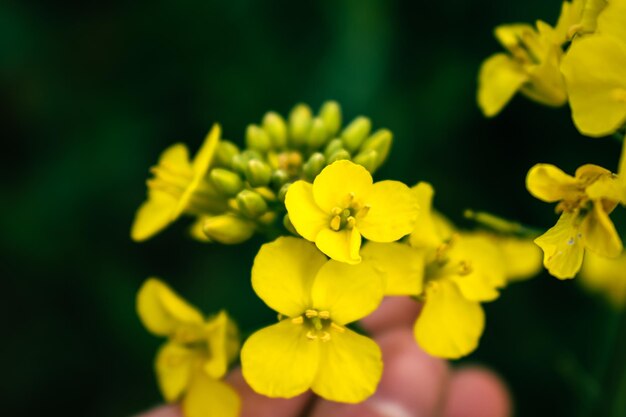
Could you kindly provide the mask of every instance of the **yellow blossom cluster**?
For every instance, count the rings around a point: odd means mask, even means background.
[[[536,275],[541,264],[540,253],[529,238],[509,233],[461,230],[432,208],[433,186],[423,181],[411,188],[396,180],[373,181],[372,175],[388,155],[392,134],[385,129],[372,133],[369,119],[360,116],[341,131],[339,105],[328,101],[314,118],[307,106],[297,105],[286,122],[274,112],[267,113],[261,126],[249,125],[246,134],[246,148],[240,152],[234,143],[220,139],[220,128],[215,124],[195,158],[190,162],[185,145],[170,146],[162,155],[148,183],[148,199],[138,210],[131,234],[136,241],[149,238],[183,213],[197,217],[193,233],[203,232],[205,240],[233,244],[247,239],[256,230],[269,238],[256,255],[250,275],[253,290],[278,316],[278,322],[253,333],[244,343],[240,355],[243,377],[256,392],[271,397],[289,398],[310,390],[329,400],[350,403],[362,402],[375,392],[384,366],[378,344],[351,324],[372,313],[385,296],[408,296],[424,306],[414,325],[415,341],[432,356],[455,359],[475,351],[486,324],[482,303],[495,300],[508,282]],[[158,279],[148,279],[140,290],[137,299],[137,311],[147,330],[169,339],[156,357],[156,371],[163,396],[170,402],[181,401],[185,416],[236,416],[239,405],[236,393],[221,379],[239,352],[236,327],[224,311],[207,320]]]

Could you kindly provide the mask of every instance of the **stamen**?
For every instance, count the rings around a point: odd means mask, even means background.
[[[310,330],[306,333],[306,337],[310,340],[315,340],[319,337],[311,330]]]
[[[341,333],[343,333],[345,332],[345,328],[336,324],[337,323],[331,322],[331,327],[335,330]]]
[[[356,224],[356,220],[353,216],[349,216],[347,219],[347,228],[349,229],[353,229]]]
[[[320,311],[318,314],[318,316],[322,319],[328,319],[330,318],[330,314],[329,311]]]
[[[331,338],[331,336],[329,332],[324,331],[321,336],[320,339],[322,342],[328,342]]]
[[[299,316],[291,319],[292,323],[297,324],[303,324],[304,320],[303,316]]]
[[[330,228],[335,231],[339,231],[341,227],[341,218],[337,215],[333,217],[330,222]]]
[[[316,317],[320,314],[319,313],[317,310],[309,309],[305,311],[305,315],[307,318],[311,318]]]
[[[332,211],[331,209],[331,214],[334,216],[338,216],[342,213],[343,209],[339,207],[333,207]]]
[[[470,261],[466,261],[464,260],[460,262],[459,275],[464,276],[469,274],[473,272],[473,268]]]
[[[366,204],[357,212],[357,217],[361,218],[366,216],[368,214],[371,207],[370,205]]]

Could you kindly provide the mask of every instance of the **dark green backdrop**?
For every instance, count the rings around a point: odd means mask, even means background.
[[[568,109],[547,109],[517,97],[496,120],[484,120],[475,103],[476,77],[481,60],[500,49],[491,33],[496,24],[541,18],[554,23],[561,5],[558,0],[496,1],[490,0],[406,1],[205,1],[7,1],[0,3],[0,113],[2,176],[0,214],[3,287],[2,388],[6,415],[44,416],[61,409],[64,416],[127,416],[160,402],[152,369],[153,357],[160,340],[144,331],[134,311],[134,295],[145,277],[157,274],[206,312],[227,308],[247,333],[276,317],[255,297],[249,285],[249,269],[260,240],[236,247],[202,245],[184,237],[185,221],[145,244],[131,243],[128,233],[135,209],[144,198],[148,169],[167,145],[183,140],[195,150],[214,121],[222,122],[225,137],[241,143],[246,123],[258,122],[267,109],[285,113],[300,100],[316,108],[327,98],[340,101],[347,119],[360,114],[371,116],[375,127],[389,127],[396,135],[391,157],[377,177],[399,179],[411,184],[427,179],[436,187],[436,206],[458,222],[464,208],[483,209],[544,228],[556,221],[552,207],[533,199],[524,189],[525,172],[536,162],[552,162],[571,172],[581,163],[592,162],[615,168],[619,150],[617,143],[580,137],[571,124]],[[465,361],[483,363],[501,373],[511,386],[519,416],[577,416],[604,388],[592,377],[600,373],[611,346],[606,341],[616,318],[602,301],[583,292],[576,282],[560,282],[544,274],[535,280],[509,287],[498,301],[487,305],[488,323],[479,350]]]

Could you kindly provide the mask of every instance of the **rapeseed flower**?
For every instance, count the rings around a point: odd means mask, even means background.
[[[406,185],[397,181],[384,181],[373,183],[371,174],[363,167],[350,161],[340,160],[323,169],[311,184],[305,181],[297,181],[290,186],[287,192],[285,203],[291,223],[299,234],[306,239],[315,243],[324,254],[337,261],[355,264],[361,262],[360,249],[362,236],[374,242],[393,242],[410,233],[413,229],[418,214],[418,203]]]
[[[240,400],[234,389],[220,380],[226,373],[229,365],[237,356],[239,345],[238,332],[235,324],[224,311],[205,320],[200,312],[181,298],[164,283],[156,278],[150,278],[142,286],[137,296],[137,312],[144,326],[153,334],[167,337],[168,341],[162,346],[157,355],[155,365],[160,390],[168,403],[181,401],[184,417],[235,417],[239,414]]]
[[[535,243],[543,250],[544,256],[543,261],[544,265],[552,275],[560,279],[573,278],[581,268],[585,249],[601,256],[616,257],[622,252],[622,243],[609,216],[620,200],[619,180],[609,171],[596,165],[589,164],[579,167],[573,177],[565,173],[554,165],[546,164],[536,164],[528,173],[526,180],[527,189],[535,197],[546,202],[558,202],[556,210],[560,217],[555,226],[536,239]]]
[[[563,54],[562,46],[567,40],[567,30],[576,19],[581,4],[575,0],[573,3],[564,2],[559,20],[555,28],[538,19],[535,27],[527,24],[514,24],[497,26],[495,30],[495,36],[508,53],[497,53],[488,58],[482,65],[479,73],[478,104],[485,116],[492,117],[499,113],[518,91],[530,99],[549,106],[559,107],[567,102],[567,94],[559,66]]]
[[[606,136],[617,131],[626,123],[626,55],[626,0],[612,0],[603,8],[597,7],[597,26],[594,33],[574,40],[560,68],[566,81],[574,123],[581,133],[594,137]]]
[[[351,265],[327,259],[313,244],[295,237],[280,237],[276,241],[263,245],[255,259],[252,271],[252,284],[255,292],[267,305],[279,313],[280,322],[255,332],[245,343],[241,353],[243,375],[248,383],[256,392],[271,397],[293,397],[309,389],[328,400],[351,403],[361,402],[374,393],[382,373],[381,351],[372,340],[349,329],[346,325],[371,313],[381,302],[383,290],[382,279],[368,263]]]
[[[162,153],[156,166],[151,169],[155,177],[147,181],[148,191],[148,199],[138,208],[131,231],[131,238],[136,241],[145,241],[163,229],[178,218],[182,213],[195,214],[209,214],[220,213],[226,209],[226,201],[221,197],[212,184],[205,179],[220,140],[220,125],[214,124],[194,159],[190,161],[187,147],[180,143],[171,146]]]

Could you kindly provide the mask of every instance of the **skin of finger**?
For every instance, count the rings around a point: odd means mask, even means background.
[[[491,371],[480,367],[473,366],[459,369],[450,377],[447,396],[443,410],[442,417],[508,417],[512,415],[512,402],[509,392],[501,379]]]
[[[320,399],[315,404],[311,417],[430,417],[436,414],[441,408],[444,391],[451,372],[446,361],[431,357],[419,349],[413,337],[412,330],[407,328],[396,328],[386,331],[375,338],[382,351],[384,366],[383,374],[376,393],[365,402],[355,405],[337,403]]]
[[[392,297],[386,297],[382,302],[378,309],[360,321],[362,326],[371,333],[379,335],[388,330],[398,327],[403,327],[408,328],[412,327],[422,306],[409,297],[394,296]]]
[[[164,406],[159,406],[153,409],[141,414],[134,416],[137,417],[182,417],[182,413],[178,405],[166,405]]]
[[[303,411],[308,405],[313,397],[310,391],[290,399],[270,398],[258,394],[252,390],[243,377],[239,367],[230,373],[226,379],[237,391],[241,397],[242,407],[240,417],[300,417]]]

